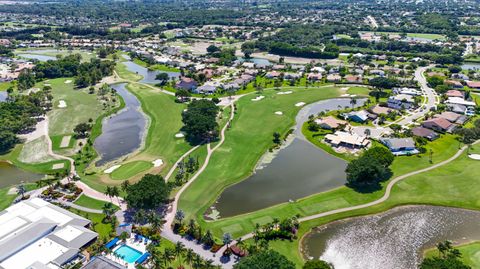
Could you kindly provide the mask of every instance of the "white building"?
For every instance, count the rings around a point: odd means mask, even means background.
[[[60,268],[78,258],[80,250],[96,239],[98,234],[86,228],[91,222],[88,220],[38,198],[23,201],[11,206],[0,213],[0,268],[5,269],[22,269],[26,268],[45,269],[49,268],[52,269]]]

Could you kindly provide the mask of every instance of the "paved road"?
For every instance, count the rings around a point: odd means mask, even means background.
[[[406,126],[411,124],[428,113],[431,109],[436,107],[439,102],[437,95],[434,89],[430,88],[427,83],[424,72],[429,68],[433,66],[429,66],[427,67],[419,67],[415,72],[415,79],[419,82],[422,92],[426,98],[420,107],[420,108],[410,113],[399,121],[394,123],[402,126]]]

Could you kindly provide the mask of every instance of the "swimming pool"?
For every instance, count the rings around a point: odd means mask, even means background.
[[[123,245],[114,251],[114,252],[119,255],[122,259],[128,263],[133,263],[137,260],[142,256],[142,253],[141,252],[126,245]]]

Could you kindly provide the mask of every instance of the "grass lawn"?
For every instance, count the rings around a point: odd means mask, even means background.
[[[72,134],[58,135],[50,136],[50,137],[52,141],[52,148],[54,151],[58,151],[71,148],[75,145],[75,140],[73,132]],[[68,135],[72,135],[71,136],[68,146],[64,148],[61,148],[61,145],[63,137]]]
[[[100,201],[102,200],[97,200],[87,196],[83,195],[81,195],[78,199],[74,201],[74,204],[88,208],[102,210],[103,206],[108,202]],[[112,206],[116,209],[119,209],[118,206],[114,205]]]
[[[88,122],[89,119],[95,120],[100,115],[104,113],[104,107],[98,99],[96,94],[90,94],[84,89],[75,89],[74,87],[73,78],[62,78],[58,79],[53,79],[46,82],[39,83],[37,87],[42,88],[45,83],[51,85],[53,97],[53,109],[47,113],[50,119],[49,128],[49,132],[50,136],[64,135],[73,133],[74,128],[78,123]],[[59,108],[58,106],[60,99],[66,102],[67,107],[63,108]],[[70,79],[71,83],[64,83]]]
[[[71,208],[69,210],[74,213],[88,219],[92,221],[93,230],[99,234],[98,238],[107,241],[114,236],[115,231],[111,224],[109,223],[103,223],[104,216],[105,215],[101,214],[90,213]]]
[[[460,259],[467,265],[471,266],[473,268],[480,268],[480,242],[472,242],[474,243],[464,244],[466,245],[455,246],[455,248],[459,250],[461,252],[462,256]],[[439,256],[439,251],[435,248],[427,250],[424,254],[424,257],[430,257]]]
[[[284,134],[294,125],[295,117],[300,109],[294,105],[299,102],[309,103],[323,99],[336,97],[339,93],[338,88],[333,87],[317,88],[291,88],[294,93],[289,95],[278,95],[276,91],[270,89],[263,92],[265,99],[255,102],[251,100],[256,95],[249,95],[240,99],[237,104],[238,109],[231,128],[227,131],[225,142],[213,155],[207,168],[193,184],[185,191],[180,200],[179,208],[183,209],[189,217],[194,216],[200,217],[205,209],[216,199],[223,189],[248,177],[252,172],[258,160],[272,144],[272,133],[277,132]],[[274,115],[276,111],[283,111],[283,116]],[[239,230],[239,234],[251,227]]]
[[[9,207],[17,196],[16,194],[11,195],[7,192],[13,187],[6,187],[0,189],[0,211],[4,210],[5,208]],[[28,184],[24,184],[26,190],[29,191],[33,190],[37,188],[35,183],[26,183]]]
[[[11,82],[1,82],[0,85],[0,91],[5,91],[10,87],[12,86]]]
[[[143,78],[141,75],[134,73],[130,72],[126,66],[120,62],[119,61],[116,65],[115,70],[120,77],[126,80],[134,81],[138,81],[142,79]],[[123,57],[119,57],[122,59],[123,59]]]
[[[353,95],[365,96],[369,96],[370,89],[366,87],[349,87],[347,91],[348,94]]]
[[[125,180],[138,174],[139,173],[149,169],[154,166],[151,162],[145,161],[134,161],[122,165],[122,166],[117,169],[110,174],[110,177],[115,180]]]

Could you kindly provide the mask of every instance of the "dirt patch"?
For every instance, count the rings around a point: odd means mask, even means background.
[[[26,163],[43,163],[51,161],[56,159],[49,155],[47,138],[46,136],[42,136],[34,140],[26,143],[23,147],[18,158],[19,161]]]
[[[69,147],[71,138],[71,136],[64,136],[61,141],[60,148],[65,148]]]
[[[56,164],[53,164],[52,169],[54,170],[63,169],[65,165],[63,164],[65,163],[60,163]]]

